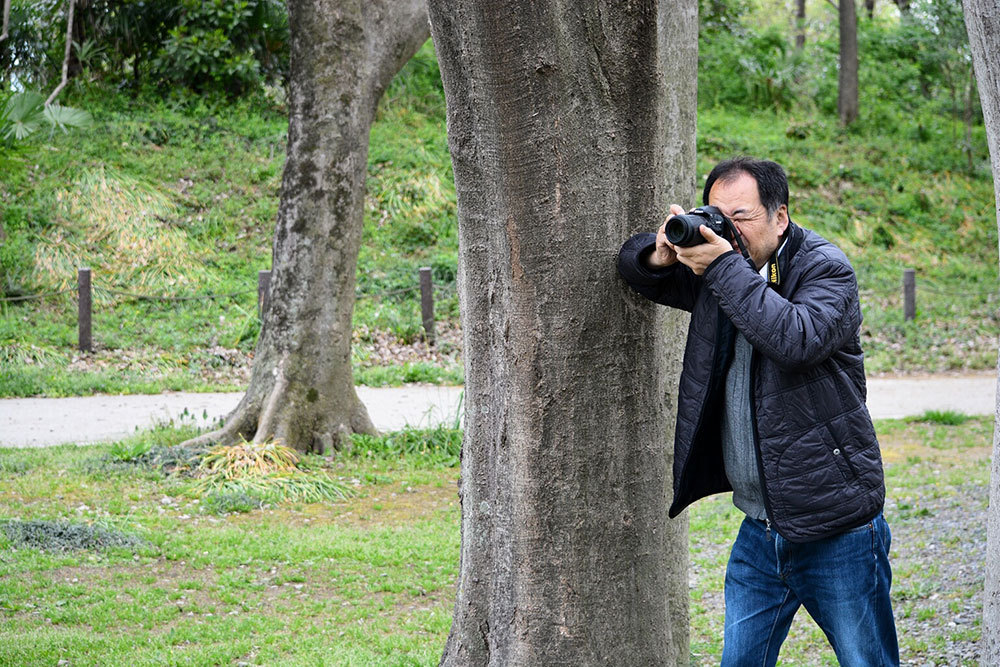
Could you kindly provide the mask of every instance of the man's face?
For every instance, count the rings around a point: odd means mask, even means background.
[[[742,173],[729,180],[719,180],[714,183],[709,193],[709,204],[718,208],[731,219],[740,234],[755,265],[759,269],[763,266],[780,245],[780,240],[787,227],[788,221],[787,208],[783,204],[773,215],[768,216],[766,208],[761,203],[756,181],[752,176],[746,173]],[[735,250],[740,251],[735,239],[732,243]]]

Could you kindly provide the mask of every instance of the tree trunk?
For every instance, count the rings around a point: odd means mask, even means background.
[[[846,126],[852,123],[858,118],[859,109],[857,24],[855,0],[839,0],[839,64],[838,111],[842,125]]]
[[[657,228],[671,202],[694,203],[697,4],[693,1],[632,3],[533,1],[430,0],[430,17],[448,105],[448,129],[457,193],[460,249],[459,274],[466,367],[466,406],[461,478],[462,534],[459,581],[451,631],[441,660],[444,665],[667,665],[688,663],[687,519],[667,520],[677,379],[686,316],[665,313],[630,292],[616,274],[616,252],[630,233]]]
[[[864,0],[864,4],[868,19],[870,20],[873,19],[875,6],[875,0]]]
[[[324,451],[351,432],[374,432],[373,425],[354,388],[350,356],[356,265],[361,238],[369,133],[379,98],[391,79],[429,36],[425,0],[288,0],[291,41],[290,114],[287,151],[274,243],[270,306],[265,314],[247,393],[221,429],[195,439],[192,443],[230,442],[242,437],[259,441],[278,439],[299,450]]]
[[[795,48],[800,51],[804,48],[805,42],[806,14],[806,0],[796,0],[795,29]]]
[[[911,0],[894,0],[899,10],[901,15],[905,15],[909,14]]]
[[[1000,0],[963,0],[964,12],[989,147],[994,183],[995,197],[1000,197]],[[987,547],[983,609],[981,665],[1000,665],[1000,392],[996,404],[996,422],[994,435],[987,537]],[[1000,208],[996,222],[1000,229]],[[998,376],[1000,376],[1000,359],[998,359]]]

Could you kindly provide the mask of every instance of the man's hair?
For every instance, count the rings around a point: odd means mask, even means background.
[[[760,160],[747,156],[740,156],[723,161],[715,166],[707,177],[703,192],[703,204],[708,205],[710,190],[716,181],[728,182],[734,180],[741,174],[749,174],[756,182],[759,196],[762,204],[766,209],[769,217],[774,215],[781,205],[788,207],[789,192],[786,174],[780,165],[772,161]]]

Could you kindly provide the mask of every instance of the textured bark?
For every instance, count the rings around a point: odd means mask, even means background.
[[[334,446],[349,432],[374,432],[373,424],[354,390],[350,356],[356,265],[360,245],[369,135],[378,100],[393,77],[429,36],[425,0],[288,0],[291,39],[290,112],[287,152],[273,250],[271,295],[256,353],[248,392],[220,430],[197,438],[194,442],[229,442],[241,437],[258,441],[277,439],[300,450],[322,451]]]
[[[991,159],[995,196],[1000,198],[1000,0],[964,0],[963,7],[979,92]],[[987,547],[983,612],[983,630],[981,659],[984,666],[1000,665],[1000,392],[996,404],[996,422],[994,435],[987,536]],[[997,224],[1000,229],[1000,208],[998,208]],[[1000,359],[998,359],[998,376],[1000,376]]]
[[[838,102],[838,111],[841,123],[846,126],[854,122],[858,118],[859,108],[857,23],[855,0],[839,0],[839,55]]]
[[[430,0],[430,17],[448,105],[448,131],[457,191],[460,251],[459,276],[466,369],[466,406],[461,478],[462,536],[460,571],[452,626],[442,659],[443,665],[621,665],[688,663],[687,519],[667,520],[676,390],[685,317],[663,312],[630,292],[615,272],[617,248],[634,231],[656,229],[671,202],[694,203],[697,4],[693,1],[625,3],[594,0]]]

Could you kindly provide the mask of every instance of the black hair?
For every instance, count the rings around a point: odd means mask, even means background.
[[[773,161],[760,160],[747,156],[739,156],[721,162],[714,167],[707,177],[703,192],[703,204],[708,205],[710,191],[715,182],[720,180],[724,182],[732,180],[742,173],[748,174],[756,181],[759,197],[769,216],[773,215],[782,205],[788,206],[789,191],[786,175],[782,167]]]

